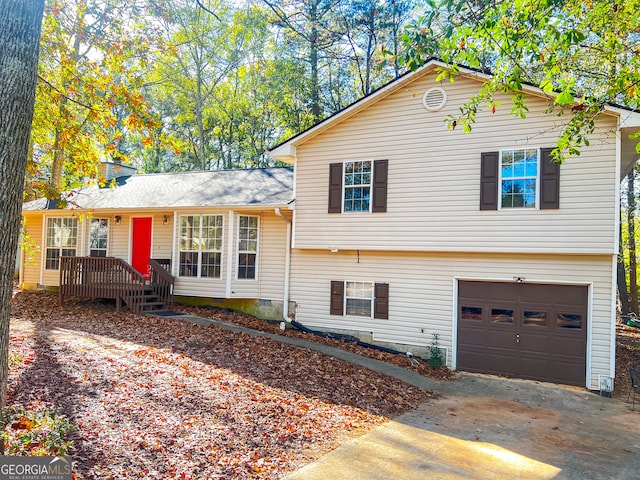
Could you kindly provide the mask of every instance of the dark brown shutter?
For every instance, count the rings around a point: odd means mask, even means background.
[[[330,315],[344,315],[344,281],[331,281]]]
[[[375,283],[374,290],[374,318],[379,319],[388,319],[389,284],[385,283]]]
[[[480,196],[480,210],[497,210],[498,206],[498,180],[499,158],[499,152],[483,152],[481,155],[481,173]]]
[[[373,164],[373,189],[372,212],[386,212],[387,208],[387,189],[388,167],[388,160],[376,160]]]
[[[328,213],[341,213],[342,209],[342,187],[343,165],[342,163],[330,163],[329,182],[328,205]]]
[[[560,164],[555,161],[551,155],[552,148],[542,148],[540,151],[541,155],[540,164],[540,201],[539,203],[540,209],[559,209],[559,186]]]

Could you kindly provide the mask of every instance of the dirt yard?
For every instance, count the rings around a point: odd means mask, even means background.
[[[433,393],[409,386],[393,379],[313,351],[214,327],[195,326],[182,321],[115,312],[112,303],[82,302],[58,308],[56,294],[44,292],[15,292],[9,352],[20,360],[9,371],[9,403],[19,403],[29,408],[56,407],[76,426],[73,455],[77,479],[181,478],[277,479],[316,459],[348,439],[358,436],[388,420],[433,398]],[[625,401],[629,390],[628,365],[640,362],[640,329],[618,324],[617,367],[615,396]],[[331,339],[325,339],[289,329],[284,334],[327,343],[441,379],[453,377],[447,369],[433,370],[424,362]],[[281,334],[278,325],[228,311],[204,308],[179,307],[184,312]]]
[[[73,438],[76,447],[72,452],[78,479],[166,479],[243,478],[276,479],[310,462],[344,442],[428,400],[432,393],[316,352],[241,333],[234,333],[215,327],[200,327],[181,321],[114,312],[113,306],[96,302],[57,307],[57,295],[44,292],[17,292],[14,298],[9,352],[19,359],[9,375],[9,403],[19,403],[31,409],[56,406],[78,429]]]

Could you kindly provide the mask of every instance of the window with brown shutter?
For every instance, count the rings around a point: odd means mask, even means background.
[[[374,318],[379,319],[388,319],[389,311],[388,300],[389,302],[389,284],[385,283],[375,283],[374,292]]]
[[[498,152],[486,152],[481,154],[481,177],[480,210],[496,210],[500,205],[500,209],[522,208],[559,209],[559,185],[560,165],[551,158],[552,148],[525,148],[523,149],[509,149]]]
[[[540,198],[539,205],[540,209],[559,209],[559,186],[560,164],[553,159],[551,155],[553,148],[540,148]]]
[[[480,197],[480,210],[498,210],[498,185],[499,163],[499,152],[485,152],[481,154],[481,174]]]
[[[359,316],[380,319],[388,319],[389,313],[389,284],[385,283],[381,283],[345,281],[331,281],[330,312],[331,315],[338,315]],[[346,313],[345,310],[345,295],[346,297]],[[373,300],[371,297],[371,293],[373,293]],[[373,292],[371,290],[373,286]]]
[[[328,213],[357,212],[363,212],[370,211],[376,213],[387,212],[388,160],[377,160],[373,161],[358,161],[342,163],[331,163],[329,171]]]

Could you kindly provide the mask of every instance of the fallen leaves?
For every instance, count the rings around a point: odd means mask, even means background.
[[[332,449],[349,438],[360,435],[392,416],[413,408],[429,398],[428,392],[317,352],[242,333],[234,333],[217,328],[192,325],[180,320],[157,319],[112,311],[114,307],[96,302],[57,307],[55,294],[44,292],[20,292],[14,297],[10,350],[21,359],[27,359],[10,370],[9,387],[10,401],[29,406],[58,408],[76,426],[74,458],[77,478],[95,479],[154,478],[243,478],[278,479]]]
[[[614,385],[614,396],[621,399],[626,400],[631,388],[631,381],[628,369],[632,364],[640,364],[640,328],[628,326],[621,323],[616,323],[616,375]]]

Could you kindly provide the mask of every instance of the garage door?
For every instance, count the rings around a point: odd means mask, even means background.
[[[587,286],[497,282],[460,281],[458,297],[457,368],[466,371],[505,375],[551,382],[584,386],[586,375],[587,314],[588,290]]]

